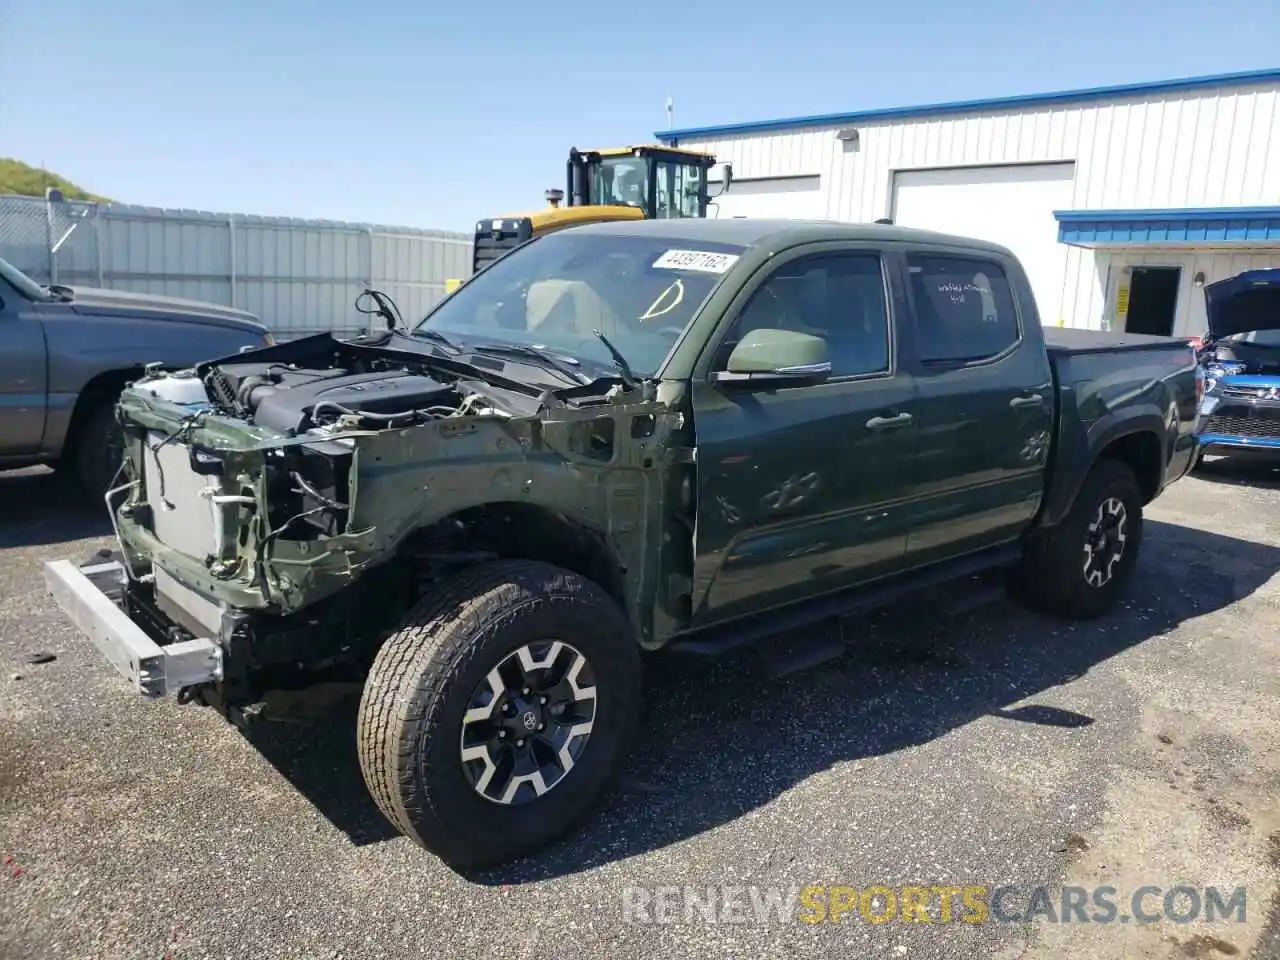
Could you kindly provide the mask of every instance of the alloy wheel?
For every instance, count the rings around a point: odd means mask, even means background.
[[[520,805],[537,799],[561,783],[572,770],[590,739],[597,711],[597,691],[591,666],[586,657],[572,645],[557,640],[523,645],[502,659],[473,691],[462,724],[460,758],[469,783],[482,798],[502,805]]]
[[[1123,501],[1115,497],[1108,497],[1099,506],[1092,521],[1087,527],[1084,546],[1083,571],[1086,582],[1092,587],[1101,588],[1112,580],[1116,566],[1123,557],[1127,540],[1127,513]]]

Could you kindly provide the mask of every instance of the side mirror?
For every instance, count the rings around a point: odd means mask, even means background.
[[[720,185],[718,190],[710,196],[718,197],[723,195],[729,191],[733,178],[733,170],[731,162],[723,162],[725,163],[715,165],[707,170],[707,178],[711,179],[715,171],[715,166],[720,167]]]
[[[832,373],[825,342],[822,338],[793,331],[774,329],[757,329],[746,334],[729,355],[725,370],[713,372],[712,379],[716,384],[772,387],[816,385],[828,379]]]

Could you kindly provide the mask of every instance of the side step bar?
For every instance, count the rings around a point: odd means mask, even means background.
[[[787,630],[808,626],[825,619],[857,613],[933,590],[935,595],[948,584],[954,590],[959,580],[992,571],[1016,562],[1021,554],[1021,545],[1014,544],[988,549],[946,561],[900,576],[886,583],[874,582],[865,586],[796,603],[759,615],[742,618],[691,632],[671,642],[670,648],[673,652],[710,657],[717,657],[746,644],[756,642]],[[996,597],[995,591],[985,590],[963,599],[962,609],[976,607]]]

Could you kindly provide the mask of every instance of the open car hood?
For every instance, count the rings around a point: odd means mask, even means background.
[[[1228,336],[1256,331],[1280,329],[1280,269],[1251,270],[1208,285],[1204,289],[1209,337],[1215,341]]]

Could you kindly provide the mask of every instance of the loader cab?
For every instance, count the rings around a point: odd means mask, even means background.
[[[567,162],[565,189],[547,190],[548,206],[538,211],[478,220],[473,245],[472,274],[534,237],[588,223],[634,219],[705,218],[710,198],[708,184],[709,172],[717,163],[712,155],[665,146],[643,145],[595,150],[570,149]],[[723,185],[716,195],[728,189],[732,178],[732,166],[723,164]],[[452,293],[464,281],[452,278],[446,282],[446,294]]]
[[[570,150],[566,172],[568,206],[624,206],[638,211],[644,219],[705,218],[709,201],[708,172],[716,161],[712,155],[666,147],[652,146],[633,146],[603,150]]]

